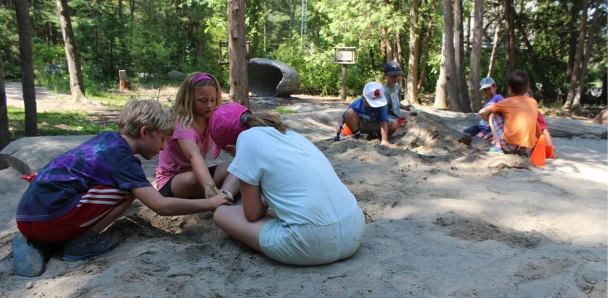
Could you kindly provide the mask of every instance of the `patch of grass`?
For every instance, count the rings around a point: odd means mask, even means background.
[[[290,109],[285,107],[279,106],[275,108],[271,111],[278,113],[279,115],[292,114],[297,113],[297,111],[293,110]]]
[[[38,131],[39,136],[77,135],[92,135],[100,133],[104,131],[117,131],[117,125],[115,122],[109,123],[92,121],[98,116],[81,111],[45,111],[37,113]],[[9,124],[10,139],[12,141],[24,136],[25,128],[25,112],[23,108],[9,106],[7,109]]]

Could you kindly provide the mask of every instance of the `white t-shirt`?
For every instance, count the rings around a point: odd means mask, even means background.
[[[355,212],[358,207],[356,200],[353,195],[341,181],[330,163],[320,150],[306,138],[293,131],[289,130],[284,134],[272,127],[254,127],[240,133],[236,146],[236,156],[227,170],[248,184],[260,186],[262,194],[279,219],[286,224],[301,224],[326,225],[335,223]]]

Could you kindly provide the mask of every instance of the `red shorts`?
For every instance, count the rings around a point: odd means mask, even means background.
[[[20,232],[30,241],[59,242],[69,240],[75,238],[91,228],[108,214],[115,208],[125,203],[132,194],[128,191],[117,189],[113,186],[96,186],[84,193],[77,206],[72,210],[58,219],[40,222],[30,222],[18,221],[17,226]]]

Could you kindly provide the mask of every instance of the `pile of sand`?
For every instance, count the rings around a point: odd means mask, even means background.
[[[339,176],[355,196],[366,216],[367,226],[361,247],[352,258],[324,266],[304,267],[289,266],[270,260],[232,239],[218,239],[211,212],[187,216],[160,217],[139,203],[109,228],[108,232],[123,237],[124,243],[110,254],[85,262],[67,263],[53,257],[42,277],[22,278],[13,273],[10,262],[0,262],[0,297],[36,297],[138,296],[173,297],[193,296],[210,297],[316,297],[320,296],[351,297],[503,297],[605,297],[607,273],[607,184],[606,141],[595,139],[555,139],[561,158],[549,161],[545,168],[532,167],[521,157],[509,155],[489,155],[482,152],[488,142],[465,137],[449,120],[423,111],[413,117],[389,139],[397,148],[391,149],[379,145],[379,140],[344,138],[337,143],[332,140],[335,124],[344,107],[317,105],[301,105],[297,114],[285,116],[286,123],[313,141],[328,158]],[[27,183],[16,177],[20,174],[10,168],[1,171],[4,207],[1,212],[0,257],[9,253],[11,240],[17,231],[14,225],[14,209]],[[147,175],[153,182],[156,160],[143,162]],[[223,153],[218,160],[207,159],[211,165],[231,159]],[[515,169],[513,165],[525,165],[528,169]]]

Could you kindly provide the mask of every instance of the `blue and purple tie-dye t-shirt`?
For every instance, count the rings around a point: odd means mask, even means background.
[[[55,158],[40,171],[25,192],[17,208],[16,220],[36,222],[57,219],[69,212],[77,205],[83,193],[98,185],[113,186],[122,190],[151,186],[145,175],[138,157],[134,156],[131,147],[117,132],[104,132],[90,139],[84,143]]]

